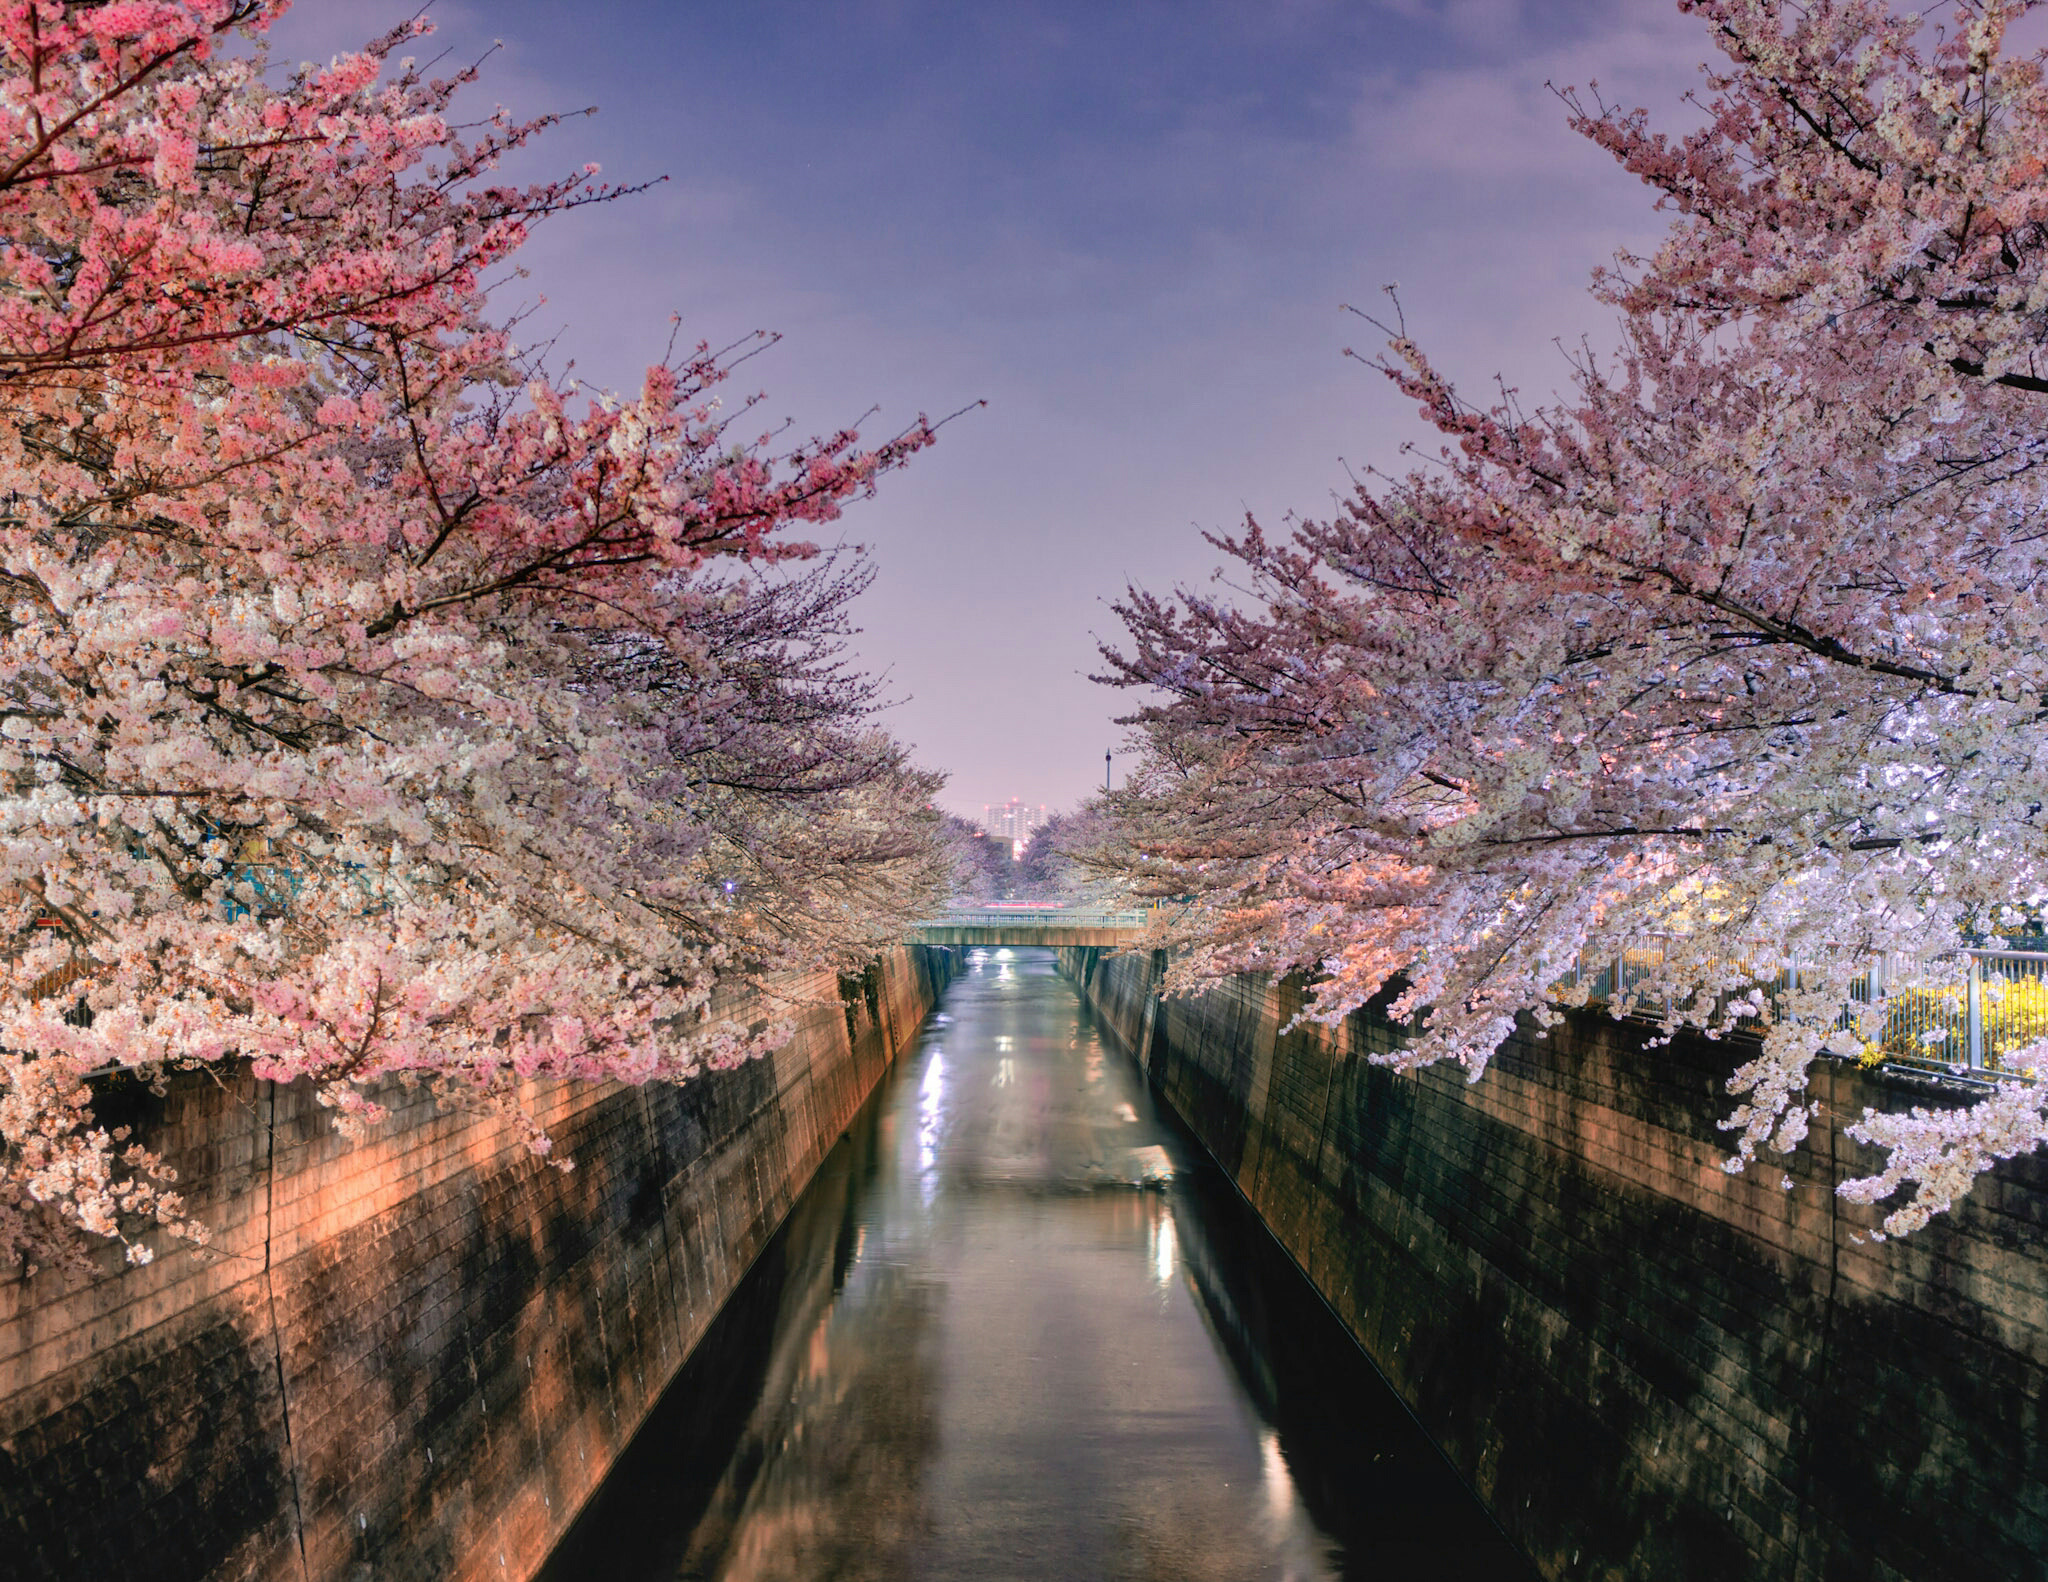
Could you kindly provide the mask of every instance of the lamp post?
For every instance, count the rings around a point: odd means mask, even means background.
[[[1111,772],[1111,761],[1112,755],[1111,751],[1105,750],[1105,790],[1106,794],[1111,788],[1110,778]]]

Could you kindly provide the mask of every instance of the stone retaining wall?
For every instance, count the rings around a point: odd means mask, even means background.
[[[1365,1059],[1400,1036],[1382,1020],[1357,1015],[1340,1030],[1278,1033],[1300,1004],[1296,986],[1245,978],[1191,999],[1156,1000],[1161,959],[1070,950],[1061,962],[1476,1490],[1549,1578],[1935,1582],[2048,1577],[2048,1160],[2038,1155],[1999,1167],[1957,1211],[1904,1241],[1869,1242],[1876,1213],[1837,1199],[1833,1185],[1873,1162],[1839,1127],[1864,1110],[1921,1102],[1848,1065],[1825,1063],[1816,1077],[1828,1121],[1783,1172],[1724,1173],[1731,1046],[1690,1036],[1653,1050],[1644,1027],[1582,1012],[1545,1038],[1518,1032],[1475,1085],[1452,1069],[1400,1076]]]
[[[951,977],[951,952],[908,947],[889,953],[862,980],[804,979],[778,985],[800,1030],[775,1056],[679,1086],[539,1085],[536,1107],[574,1173],[541,1165],[505,1123],[441,1111],[419,1090],[379,1094],[393,1112],[359,1145],[339,1139],[308,1092],[231,1073],[178,1075],[162,1097],[117,1081],[97,1105],[106,1124],[127,1120],[177,1164],[190,1206],[215,1232],[205,1252],[168,1244],[154,1263],[70,1288],[55,1274],[0,1278],[0,1578],[171,1582],[199,1578],[521,1580],[536,1570]]]

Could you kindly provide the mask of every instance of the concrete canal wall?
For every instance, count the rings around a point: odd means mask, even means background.
[[[56,1274],[0,1275],[0,1578],[185,1582],[191,1579],[525,1579],[611,1465],[952,974],[951,952],[907,947],[888,954],[861,980],[785,980],[773,1015],[797,1015],[797,1038],[772,1057],[678,1087],[545,1083],[537,1109],[575,1172],[541,1166],[505,1123],[443,1112],[416,1090],[380,1094],[393,1113],[359,1145],[341,1140],[307,1092],[235,1075],[182,1074],[158,1097],[125,1082],[101,1096],[103,1121],[130,1121],[177,1163],[190,1206],[216,1233],[209,1251],[166,1247],[154,1263],[68,1288]]]
[[[1870,1243],[1874,1212],[1837,1200],[1832,1187],[1871,1159],[1838,1129],[1865,1109],[1929,1101],[1832,1062],[1817,1073],[1829,1121],[1790,1165],[1731,1177],[1721,1169],[1733,1047],[1694,1037],[1647,1049],[1644,1029],[1597,1014],[1577,1014],[1545,1039],[1518,1033],[1476,1085],[1443,1068],[1406,1077],[1367,1062],[1400,1034],[1366,1014],[1337,1029],[1279,1033],[1300,1003],[1294,985],[1243,978],[1194,999],[1157,1000],[1157,957],[1071,950],[1061,962],[1460,1470],[1548,1578],[1931,1582],[2048,1577],[2048,1161],[2038,1156],[2000,1166],[1959,1210],[1905,1241]]]

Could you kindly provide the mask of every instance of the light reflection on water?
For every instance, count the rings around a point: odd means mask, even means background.
[[[1170,1287],[1173,1283],[1176,1267],[1174,1225],[1171,1210],[1165,1210],[1158,1215],[1152,1234],[1152,1259],[1154,1278],[1162,1289]]]
[[[980,952],[842,1148],[546,1574],[555,1582],[591,1576],[760,1582],[821,1578],[1299,1579],[1418,1575],[1528,1575],[1295,1273],[1155,1109],[1129,1060],[1110,1052],[1047,952]]]
[[[931,1052],[919,1090],[919,1126],[918,1130],[919,1166],[921,1170],[929,1170],[935,1162],[940,1132],[940,1120],[944,1100],[946,1065],[942,1049],[934,1048]]]

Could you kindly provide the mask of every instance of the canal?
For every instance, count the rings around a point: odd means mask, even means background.
[[[1142,1079],[1042,951],[978,951],[819,1176],[542,1574],[549,1582],[810,1579],[1115,1579],[1530,1578],[1523,1562],[1213,1166],[1153,1105]]]

